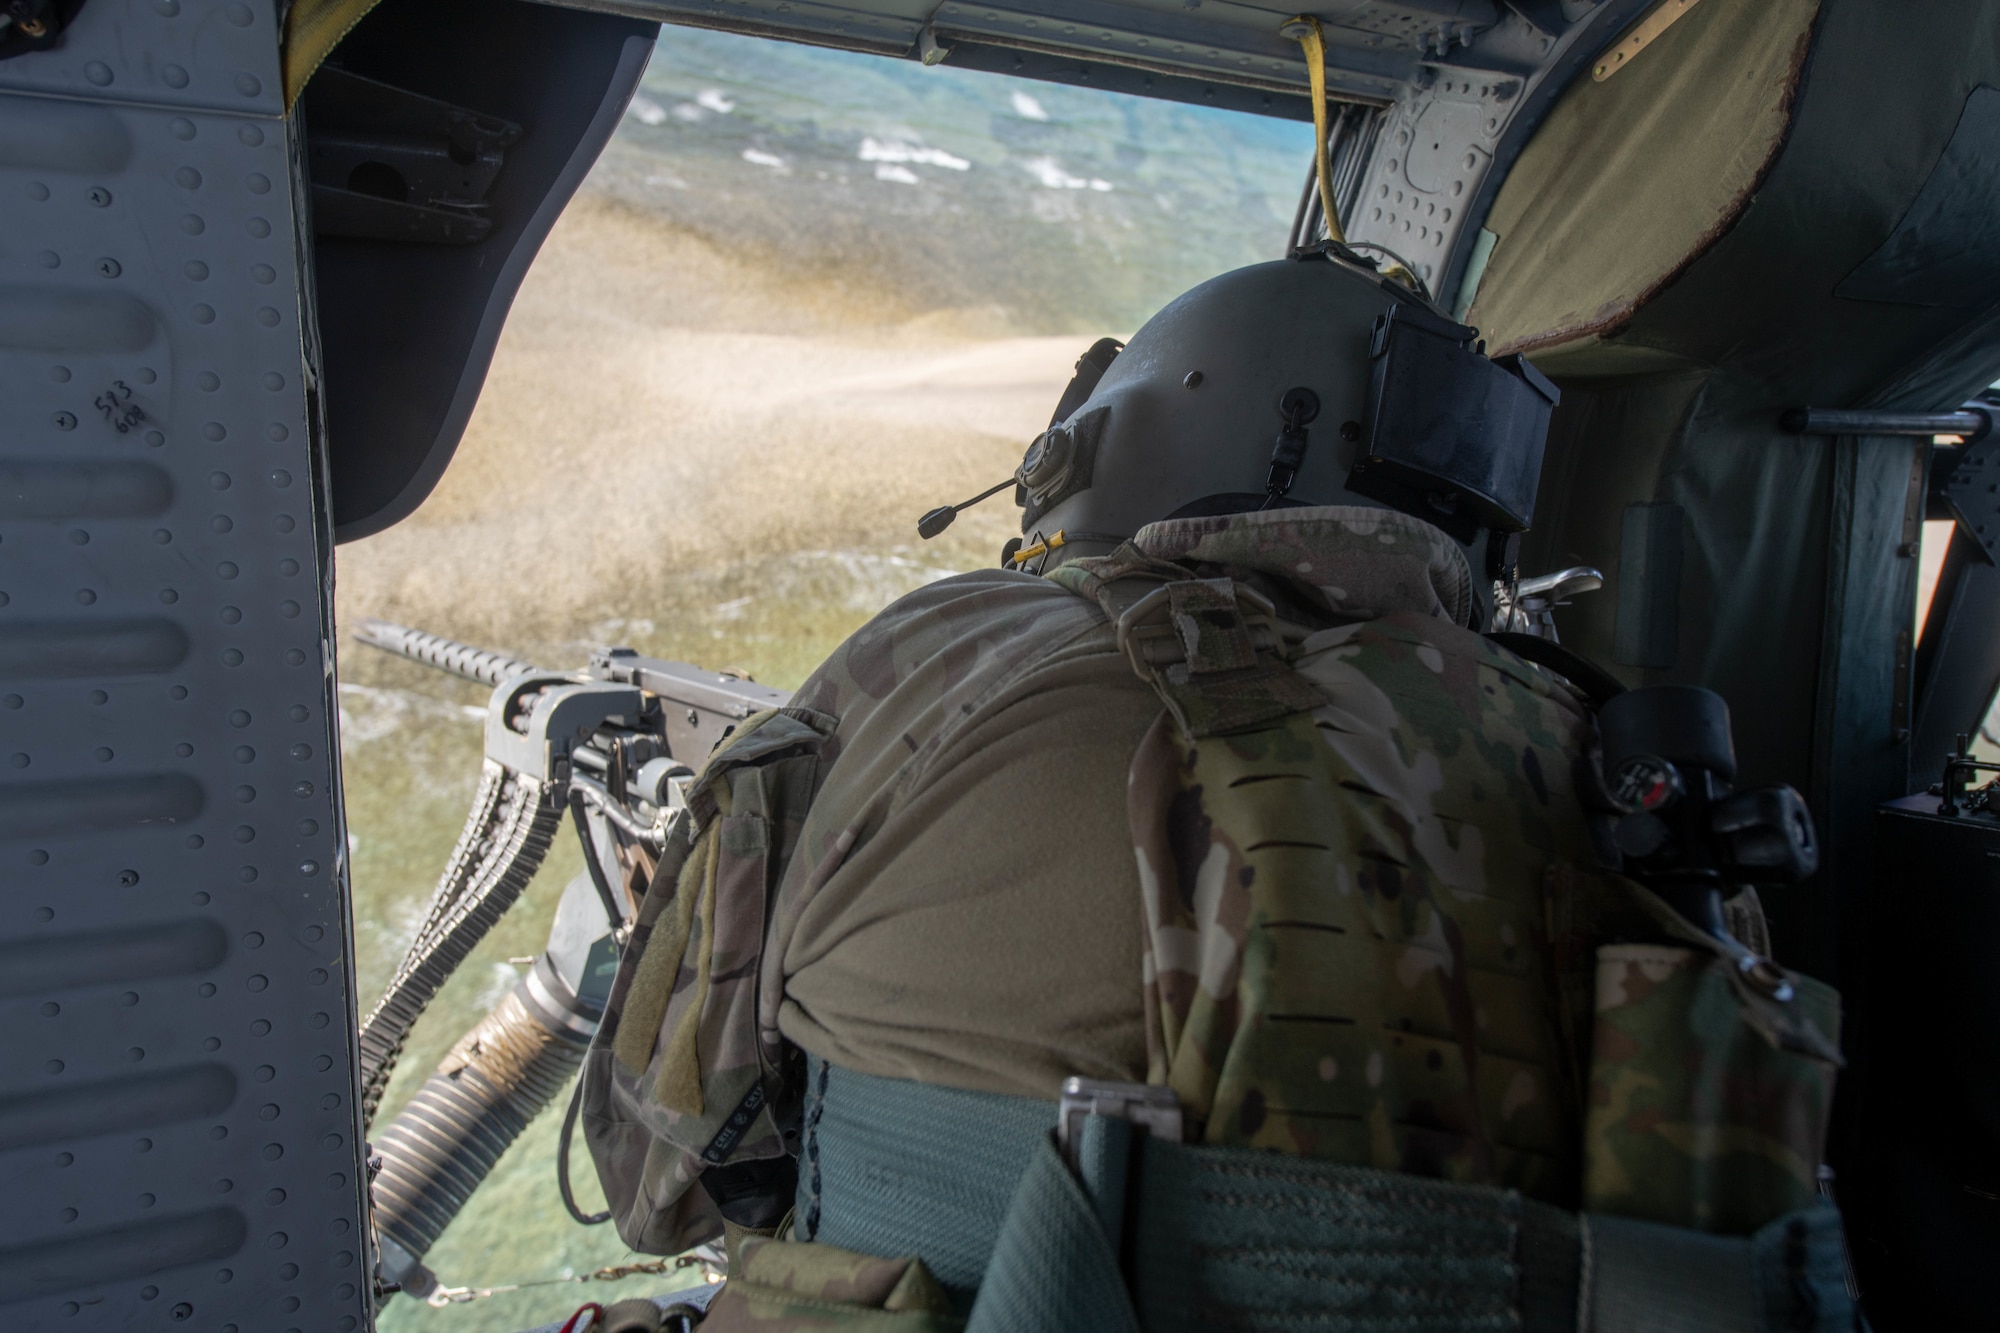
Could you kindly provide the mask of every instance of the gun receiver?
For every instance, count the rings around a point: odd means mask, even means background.
[[[757,683],[741,675],[710,670],[686,663],[643,656],[628,647],[607,647],[594,651],[583,671],[571,673],[556,671],[417,629],[373,618],[361,621],[352,632],[355,641],[459,677],[495,687],[521,676],[532,675],[558,680],[590,680],[634,686],[660,703],[660,725],[670,753],[682,762],[695,767],[731,727],[759,711],[786,705],[790,693]]]
[[[571,884],[558,909],[549,947],[510,995],[466,1038],[399,1115],[374,1135],[383,1166],[372,1183],[383,1281],[438,1303],[452,1298],[423,1264],[423,1256],[513,1139],[558,1095],[580,1061],[606,1002],[611,966],[663,849],[687,820],[682,797],[694,770],[732,728],[758,711],[787,704],[790,694],[732,674],[644,656],[625,646],[597,649],[581,671],[557,671],[409,627],[370,618],[352,631],[361,643],[494,688],[487,708],[484,777],[461,839],[433,894],[417,938],[359,1035],[364,1118],[371,1121],[411,1028],[440,987],[532,879],[567,813],[580,836],[586,873]],[[561,1176],[565,1205],[584,1222],[568,1191],[565,1133]]]

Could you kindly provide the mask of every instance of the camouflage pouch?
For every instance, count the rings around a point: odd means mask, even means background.
[[[845,1333],[959,1333],[965,1322],[954,1314],[948,1296],[921,1260],[914,1257],[883,1259],[821,1244],[754,1239],[744,1241],[726,1286],[711,1305],[701,1328],[719,1333],[800,1333],[827,1328]]]
[[[758,1026],[757,989],[769,903],[816,785],[821,751],[834,720],[810,710],[787,707],[748,719],[710,759],[689,794],[689,814],[670,837],[621,958],[603,1020],[585,1060],[580,1121],[620,1236],[636,1251],[675,1254],[720,1234],[722,1218],[705,1191],[692,1188],[707,1168],[786,1157],[783,1046]]]
[[[1733,962],[1708,948],[1628,944],[1597,949],[1594,1044],[1585,1127],[1584,1209],[1719,1233],[1747,1235],[1776,1218],[1814,1205],[1825,1144],[1836,1062],[1761,1030],[1735,982]],[[1821,1034],[1839,1030],[1839,997],[1831,988],[1809,978],[1786,974],[1800,1020]]]

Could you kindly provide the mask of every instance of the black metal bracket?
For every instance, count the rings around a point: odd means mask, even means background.
[[[34,51],[49,49],[59,44],[62,32],[75,17],[84,0],[0,0],[0,61]]]
[[[1976,812],[1990,807],[1987,794],[1991,787],[1967,794],[1976,773],[1985,772],[2000,774],[2000,765],[1970,758],[1969,733],[1960,733],[1957,737],[1956,752],[1947,758],[1941,782],[1931,787],[1928,792],[1941,798],[1936,814],[1953,818],[1964,812]]]
[[[1939,446],[1933,452],[1927,517],[1950,517],[1988,565],[2000,564],[2000,435],[1989,434],[1960,446]]]
[[[506,151],[523,137],[521,125],[415,93],[329,65],[317,72],[305,96],[309,170],[313,188],[313,222],[316,235],[461,246],[483,240],[493,227],[486,199],[505,161]]]
[[[1957,436],[1963,443],[1935,445],[1930,454],[1924,519],[1953,519],[1987,565],[2000,565],[2000,434],[1994,427],[2000,420],[2000,395],[1990,391],[1961,405],[1956,411],[1935,413],[1896,413],[1803,407],[1787,410],[1780,418],[1781,429],[1796,435],[1918,437]],[[1901,555],[1914,556],[1917,552],[1907,529]]]

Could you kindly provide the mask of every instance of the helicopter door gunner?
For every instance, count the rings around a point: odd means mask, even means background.
[[[634,1247],[670,1254],[728,1229],[735,1262],[711,1326],[976,1328],[1852,1328],[1835,1213],[1812,1197],[1833,1057],[1750,1040],[1762,1126],[1710,1125],[1680,1149],[1590,1100],[1605,1062],[1606,943],[1626,942],[1614,1004],[1708,984],[1706,937],[1639,886],[1606,871],[1591,828],[1593,712],[1581,690],[1482,637],[1512,535],[1529,520],[1554,386],[1337,248],[1222,275],[1175,300],[1122,348],[1100,342],[1015,478],[1024,539],[1003,568],[942,580],[901,599],[846,642],[783,709],[749,721],[712,756],[640,917],[586,1075],[584,1126],[622,1234]],[[1771,1147],[1723,1169],[1713,1160],[1730,1133]],[[1612,1071],[1650,1084],[1644,1032]]]

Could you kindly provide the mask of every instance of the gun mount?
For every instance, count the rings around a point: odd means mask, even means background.
[[[534,878],[567,814],[579,835],[586,872],[565,889],[546,949],[519,984],[461,1040],[399,1114],[373,1137],[376,1168],[370,1186],[381,1250],[378,1294],[406,1291],[444,1305],[454,1297],[422,1263],[425,1254],[512,1143],[571,1081],[601,1017],[618,951],[674,821],[686,819],[683,796],[698,764],[740,721],[789,701],[789,694],[737,675],[640,655],[628,647],[599,648],[581,671],[559,672],[422,631],[371,618],[354,629],[356,641],[493,688],[486,713],[484,774],[463,832],[430,900],[423,923],[381,1000],[363,1023],[360,1040],[363,1117],[372,1122],[409,1032],[440,988]],[[560,1191],[572,1215],[588,1225],[606,1218],[578,1210],[568,1187],[566,1125],[559,1159]]]

